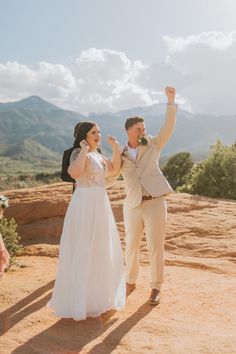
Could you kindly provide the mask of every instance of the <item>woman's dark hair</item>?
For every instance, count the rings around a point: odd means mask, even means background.
[[[75,127],[74,132],[75,140],[73,146],[75,148],[80,148],[80,142],[85,139],[86,139],[87,135],[87,134],[96,124],[95,122],[91,121],[82,121],[84,122],[79,122]],[[101,153],[101,151],[98,147],[97,151]]]
[[[89,121],[85,121],[78,123],[76,126],[76,137],[74,143],[74,148],[80,148],[80,142],[85,139],[86,139],[87,135],[87,134],[96,124],[95,122]]]

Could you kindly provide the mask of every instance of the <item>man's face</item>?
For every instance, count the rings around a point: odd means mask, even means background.
[[[128,129],[127,132],[128,136],[130,139],[138,141],[138,139],[146,134],[145,122],[139,122]]]

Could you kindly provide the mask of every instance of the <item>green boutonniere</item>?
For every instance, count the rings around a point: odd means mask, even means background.
[[[146,136],[142,136],[138,139],[138,143],[141,145],[147,145],[148,144],[148,140]]]

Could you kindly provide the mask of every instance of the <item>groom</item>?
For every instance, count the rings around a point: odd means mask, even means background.
[[[150,305],[157,305],[160,301],[160,291],[163,280],[163,258],[167,212],[165,196],[173,190],[163,175],[158,165],[160,153],[172,135],[175,125],[177,106],[175,103],[175,89],[171,87],[167,87],[165,91],[168,101],[165,121],[160,131],[155,137],[151,138],[146,135],[144,119],[140,117],[133,117],[126,120],[125,126],[128,138],[127,143],[122,153],[121,173],[123,177],[125,185],[126,197],[124,203],[124,220],[126,235],[126,249],[125,253],[126,271],[126,291],[128,296],[135,288],[135,284],[138,275],[140,242],[144,231],[146,236],[149,253],[150,264],[151,290],[149,301]]]

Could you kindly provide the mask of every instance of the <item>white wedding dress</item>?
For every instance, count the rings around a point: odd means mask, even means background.
[[[76,180],[77,186],[66,212],[60,244],[60,248],[56,280],[51,300],[48,302],[48,307],[52,308],[57,316],[65,318],[72,318],[76,320],[82,320],[88,317],[95,317],[111,309],[120,309],[124,307],[126,294],[125,291],[125,281],[123,255],[119,236],[110,204],[105,188],[105,180],[106,170],[104,160],[101,155],[95,152],[89,152],[85,165],[85,169],[82,177]],[[75,159],[78,154],[78,149],[73,151],[71,159]]]

